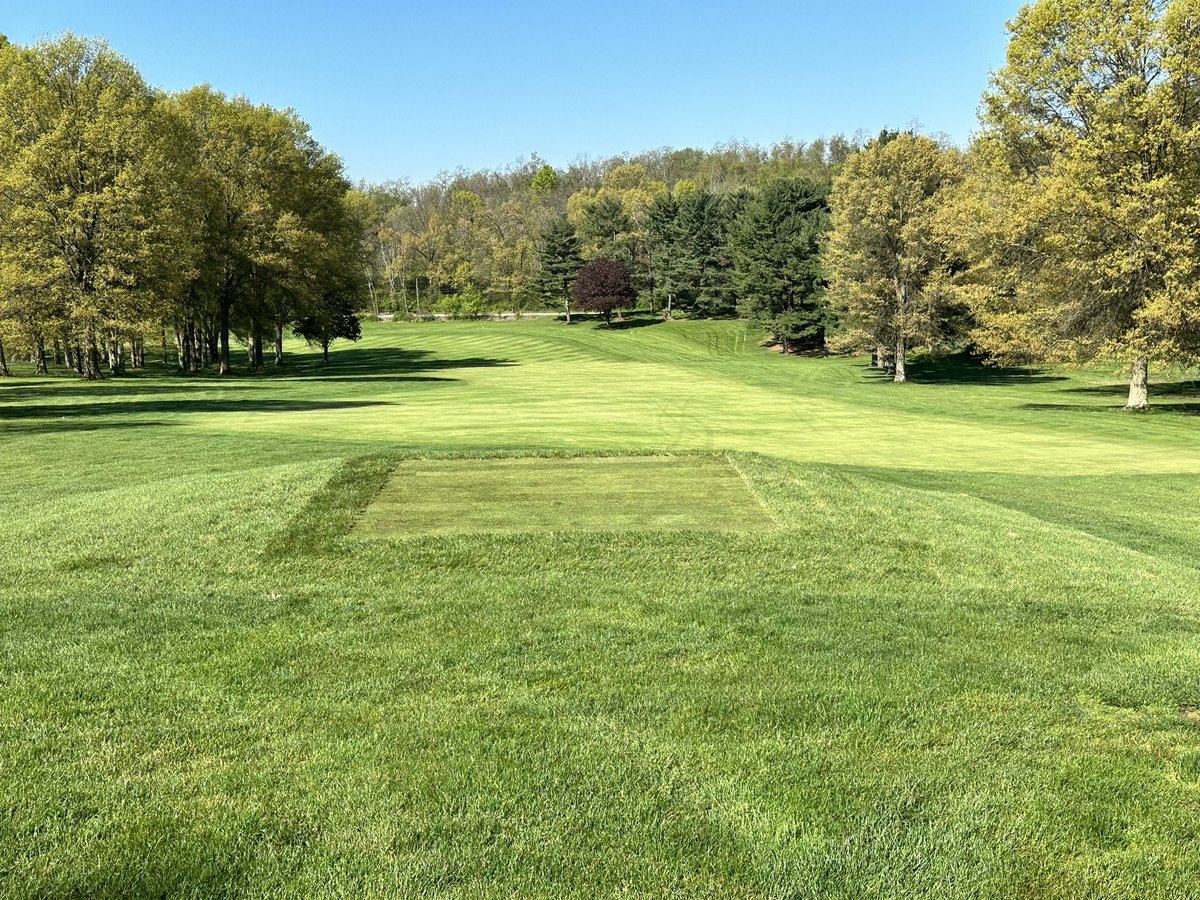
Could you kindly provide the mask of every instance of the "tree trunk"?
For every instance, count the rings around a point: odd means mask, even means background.
[[[44,339],[40,334],[35,339],[35,373],[43,375],[48,374],[47,358]]]
[[[102,379],[100,351],[94,334],[89,327],[84,349],[84,375],[89,382]]]
[[[1130,386],[1126,410],[1135,411],[1149,410],[1148,389],[1148,360],[1143,357],[1135,360],[1132,365]]]
[[[894,383],[905,383],[906,379],[905,338],[902,336],[897,338],[894,363],[895,367]]]
[[[329,358],[329,351],[330,341],[322,341],[323,358],[323,362],[328,364]]]
[[[283,353],[284,325],[282,320],[277,320],[275,334],[275,351],[274,366],[282,365],[283,361]]]
[[[876,369],[883,371],[888,370],[888,352],[886,347],[883,343],[878,343],[875,350],[875,356],[873,364]]]
[[[221,376],[231,375],[230,348],[230,303],[228,297],[222,297],[219,306],[219,372]]]
[[[571,305],[569,299],[565,299],[564,304],[566,316],[566,324],[569,325],[571,324]]]
[[[205,323],[195,330],[201,345],[200,351],[197,355],[197,359],[204,367],[216,361],[220,355],[219,340],[217,333],[216,324],[210,315]]]
[[[7,358],[2,340],[0,340],[0,377],[10,377],[10,372],[7,363]]]

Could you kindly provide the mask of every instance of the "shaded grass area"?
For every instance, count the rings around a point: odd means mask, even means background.
[[[560,897],[1190,897],[1200,879],[1200,576],[1196,569],[1196,421],[1185,416],[1065,415],[1026,407],[1050,400],[1109,407],[1104,373],[1044,373],[1067,381],[954,377],[898,389],[874,382],[858,361],[783,358],[757,350],[735,323],[673,323],[623,330],[533,323],[368,327],[363,351],[380,351],[370,366],[325,380],[311,356],[294,361],[295,377],[238,378],[229,384],[154,376],[92,386],[57,378],[0,385],[0,447],[0,888],[3,896]],[[627,476],[629,451],[727,465],[711,448],[742,446],[728,456],[778,524],[770,529],[428,533],[399,540],[358,540],[354,531],[399,464],[478,471],[494,502],[504,496],[487,472],[606,465]],[[23,432],[38,402],[79,406],[90,431]],[[444,382],[401,382],[390,345],[426,361]],[[179,405],[105,417],[95,408],[139,395]],[[724,495],[699,478],[676,489],[720,515]],[[205,408],[242,397],[263,407]],[[454,366],[471,359],[507,360],[507,365]]]
[[[744,479],[726,458],[702,457],[584,456],[571,458],[538,458],[417,461],[401,462],[365,512],[354,533],[362,537],[407,536],[436,533],[507,532],[594,530],[692,530],[737,531],[770,527],[773,522]]]

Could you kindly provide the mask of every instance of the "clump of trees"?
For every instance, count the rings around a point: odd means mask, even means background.
[[[284,331],[291,326],[323,343],[358,334],[354,314],[364,290],[363,219],[356,212],[339,159],[318,146],[297,116],[201,87],[173,96],[149,88],[133,65],[99,41],[68,36],[26,47],[0,43],[0,345],[0,372],[7,371],[6,353],[28,353],[39,373],[62,364],[91,380],[144,365],[147,345],[173,345],[180,370],[191,373],[215,364],[223,375],[232,370],[231,340],[243,342],[251,369],[263,366],[265,344],[273,343],[275,363],[281,362]]]
[[[1023,8],[1012,23],[1007,65],[995,75],[982,107],[983,130],[970,151],[970,190],[965,192],[958,230],[974,268],[967,287],[977,319],[974,340],[997,360],[1081,362],[1097,359],[1124,359],[1131,367],[1128,409],[1147,408],[1149,363],[1195,362],[1200,344],[1200,54],[1200,5],[1194,0],[1044,0]]]
[[[994,75],[981,109],[982,129],[965,154],[916,135],[885,134],[847,161],[832,192],[833,224],[825,259],[831,298],[848,332],[877,347],[876,363],[894,367],[896,381],[904,381],[904,349],[914,343],[963,342],[997,362],[1058,363],[1123,360],[1130,366],[1128,410],[1149,406],[1148,377],[1151,363],[1194,364],[1200,355],[1200,14],[1197,0],[1040,0],[1024,6],[1011,23],[1007,64]]]
[[[962,177],[961,154],[923,135],[885,133],[850,160],[834,184],[831,199],[834,211],[825,260],[832,302],[846,325],[865,336],[875,348],[875,365],[889,369],[898,383],[906,381],[906,348],[920,341],[931,347],[948,334],[945,313],[954,296],[949,284],[955,268],[955,255],[938,227],[938,216]]]

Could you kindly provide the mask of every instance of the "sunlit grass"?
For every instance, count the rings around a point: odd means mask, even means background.
[[[159,373],[91,386],[66,378],[0,381],[0,894],[5,896],[878,897],[1188,897],[1200,881],[1200,629],[1196,398],[1182,378],[1149,417],[1120,413],[1119,375],[1100,372],[997,373],[957,361],[917,363],[914,384],[895,388],[852,359],[784,359],[757,348],[737,323],[671,323],[617,330],[523,322],[369,327],[363,345],[338,349],[328,367],[298,355],[281,374],[190,381]],[[644,527],[671,502],[701,528]],[[405,472],[431,480],[420,522]],[[671,459],[664,470],[623,455]]]
[[[616,456],[566,458],[418,460],[398,463],[388,482],[364,512],[355,533],[364,536],[484,532],[690,530],[737,531],[771,527],[770,513],[756,500],[747,483],[728,459],[702,456],[666,457]]]

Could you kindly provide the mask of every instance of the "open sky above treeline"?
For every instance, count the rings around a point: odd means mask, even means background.
[[[804,2],[614,2],[597,6],[533,0],[508,5],[450,0],[439,4],[350,0],[335,7],[316,1],[254,3],[226,0],[180,5],[138,0],[39,0],[38,4],[0,0],[0,29],[19,44],[69,31],[106,38],[156,86],[177,91],[205,81],[224,92],[299,111],[320,141],[343,157],[350,177],[378,182],[395,178],[425,180],[444,170],[498,167],[535,153],[557,167],[581,156],[601,157],[663,146],[707,147],[733,139],[761,143],[913,125],[964,143],[975,127],[975,110],[990,69],[1003,64],[1006,21],[1018,11],[1020,0],[963,0]]]

